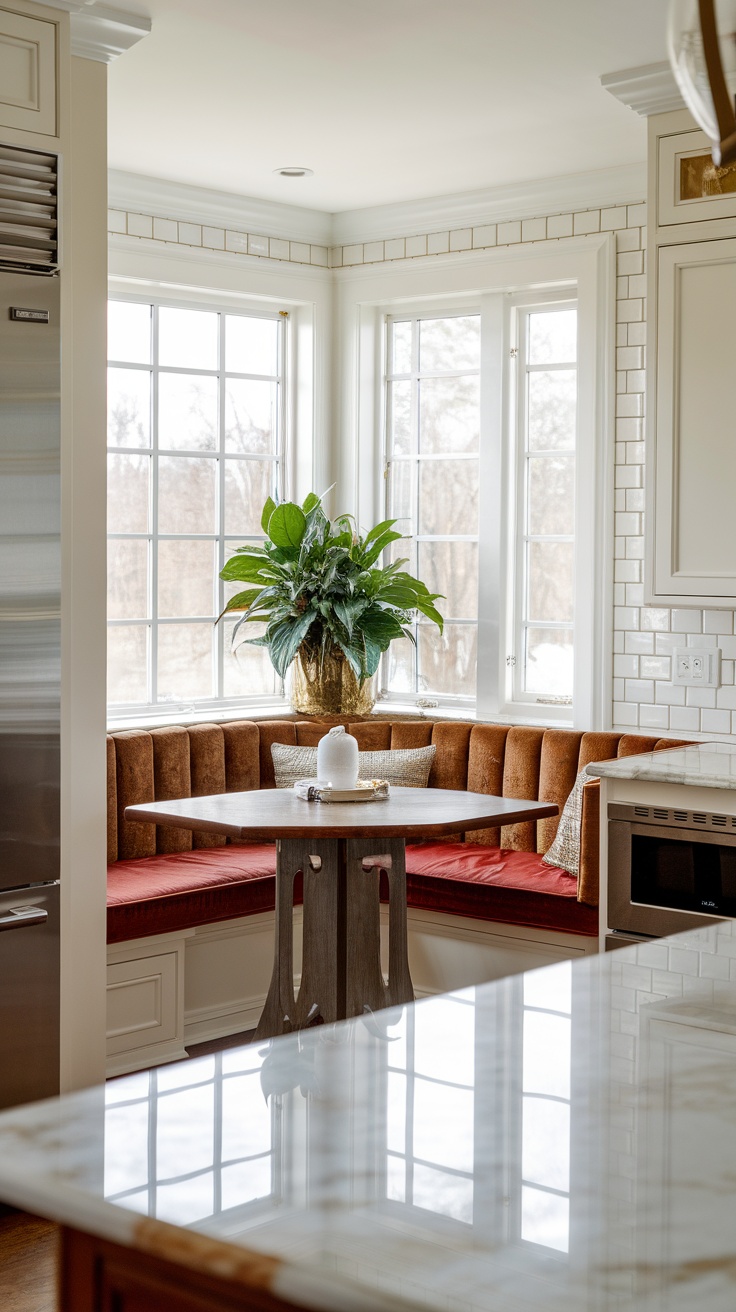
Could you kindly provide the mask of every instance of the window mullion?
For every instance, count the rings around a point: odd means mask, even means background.
[[[158,548],[159,486],[159,372],[158,368],[159,350],[159,306],[154,304],[152,308],[152,370],[151,383],[152,403],[151,426],[151,518],[149,527],[151,531],[151,595],[150,612],[151,616],[150,639],[150,701],[154,706],[158,701],[158,575],[159,571]]]
[[[218,317],[218,361],[219,365],[218,384],[218,463],[217,516],[218,542],[217,546],[218,560],[216,586],[217,614],[221,613],[225,604],[224,595],[225,583],[219,578],[219,574],[225,563],[225,461],[224,457],[226,420],[226,376],[225,372],[226,354],[226,315],[221,312]],[[225,628],[224,624],[218,624],[215,630],[215,695],[219,699],[224,697],[224,650]]]

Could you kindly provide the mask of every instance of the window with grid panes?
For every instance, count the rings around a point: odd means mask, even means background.
[[[393,642],[383,663],[383,691],[389,694],[427,695],[474,701],[476,689],[478,595],[478,553],[480,406],[480,314],[455,314],[389,318],[386,396],[387,437],[386,448],[387,511],[408,540],[394,543],[391,557],[407,556],[410,569],[433,591],[444,595],[437,604],[446,621],[442,637],[431,623],[420,620],[415,626],[416,646],[407,639]]]
[[[179,1225],[187,1225],[229,1212],[243,1219],[264,1213],[278,1200],[278,1161],[280,1108],[265,1101],[261,1084],[262,1057],[248,1047],[152,1069],[111,1083],[106,1086],[104,1192],[106,1200],[137,1213]],[[187,1126],[185,1147],[182,1138],[182,1126]]]
[[[539,703],[572,702],[574,657],[576,432],[577,388],[577,309],[568,302],[557,305],[527,306],[518,309],[518,340],[517,493],[516,580],[514,646],[509,658],[513,669],[513,700]]]
[[[260,515],[266,497],[279,495],[282,486],[284,317],[141,301],[112,300],[109,307],[108,442],[108,704],[123,711],[164,704],[187,704],[274,697],[278,690],[267,652],[247,645],[231,651],[232,620],[214,623],[237,585],[222,584],[218,572],[237,546],[262,539]]]

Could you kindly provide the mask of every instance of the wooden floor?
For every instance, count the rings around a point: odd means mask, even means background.
[[[0,1204],[0,1312],[56,1312],[56,1270],[58,1227],[48,1221],[4,1208]],[[188,1048],[189,1058],[199,1057],[251,1042],[256,1031],[253,1030]],[[62,1312],[72,1312],[71,1308]]]
[[[50,1222],[18,1212],[0,1213],[0,1309],[4,1312],[56,1312],[56,1275],[57,1227]]]

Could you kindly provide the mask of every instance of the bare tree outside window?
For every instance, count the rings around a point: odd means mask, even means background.
[[[214,627],[229,594],[218,573],[234,550],[248,540],[261,540],[260,513],[267,496],[279,494],[282,476],[283,317],[115,300],[109,305],[108,444],[108,639],[108,702],[122,711],[164,703],[233,701],[276,695],[275,678],[266,653],[250,646],[231,652],[232,623]]]
[[[441,637],[423,622],[415,626],[416,648],[407,639],[393,643],[384,661],[383,684],[387,694],[434,694],[471,701],[475,699],[477,651],[480,400],[480,317],[478,313],[390,319],[388,332],[386,471],[387,477],[387,514],[397,519],[408,540],[394,543],[393,556],[409,556],[410,567],[431,589],[444,595],[445,630]]]

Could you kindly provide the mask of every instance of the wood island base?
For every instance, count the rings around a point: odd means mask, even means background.
[[[156,1256],[121,1246],[69,1228],[63,1228],[61,1234],[61,1250],[58,1312],[304,1312],[294,1305],[276,1298],[267,1291],[196,1271]]]

